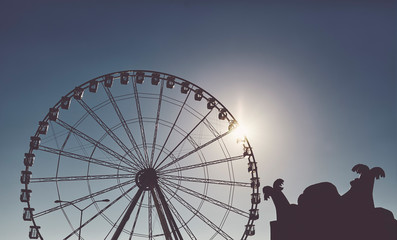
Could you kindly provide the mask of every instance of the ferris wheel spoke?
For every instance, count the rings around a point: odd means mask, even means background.
[[[90,158],[92,157],[94,152],[96,148],[94,146],[93,152],[92,150],[91,154],[88,153],[85,146],[82,144],[82,140],[74,134],[73,135],[74,137],[80,148],[80,149],[84,155],[85,156],[90,156]],[[62,147],[62,150],[66,149],[64,148],[66,144],[66,141],[65,143]],[[68,151],[73,152],[73,150],[69,149],[67,149]],[[109,161],[112,161],[107,157],[109,156],[106,156]],[[87,145],[89,145],[88,143]]]
[[[144,127],[142,114],[141,109],[138,92],[137,88],[136,81],[133,81],[134,94],[136,106],[140,128],[141,137],[142,139],[142,143],[144,151],[145,156],[145,160],[144,162],[146,167],[149,167],[149,162],[147,146],[145,132]]]
[[[52,136],[57,147],[59,148],[58,138],[56,134],[54,129],[54,125],[53,124],[49,124],[51,128],[52,132],[51,130],[52,134]]]
[[[123,166],[94,158],[85,156],[70,152],[41,145],[38,150],[46,152],[71,158],[77,160],[78,160],[92,164],[100,165],[101,166],[118,170],[122,170],[128,172],[134,172],[138,171],[134,168]]]
[[[191,130],[170,152],[157,166],[158,170],[164,169],[165,168],[171,165],[175,162],[179,161],[178,158],[174,160],[162,167],[160,167],[177,148],[185,141],[198,126],[205,120],[212,111],[212,109],[194,126]],[[186,153],[184,156],[188,156]],[[190,152],[189,156],[191,154]],[[159,167],[161,168],[158,168]]]
[[[145,195],[145,191],[142,195],[138,208],[135,218],[131,231],[130,235],[129,240],[131,240],[134,233],[137,222],[140,212],[140,211],[142,207],[143,200]]]
[[[164,186],[164,190],[169,194],[171,195],[180,203],[187,209],[199,218],[206,224],[216,232],[220,234],[223,238],[230,240],[234,239],[231,237],[225,232],[204,215],[198,210],[195,208],[184,199],[170,189],[166,186]]]
[[[181,226],[184,228],[185,232],[189,235],[190,239],[197,240],[197,239],[192,231],[182,217],[179,213],[178,211],[167,196],[165,194],[165,197],[167,200],[168,205],[170,209],[176,217]]]
[[[53,177],[35,178],[31,178],[31,183],[50,182],[70,181],[77,181],[96,180],[115,179],[132,178],[136,175],[134,174],[112,174],[108,175],[96,175],[78,176],[58,177]]]
[[[219,159],[218,160],[208,161],[196,164],[189,165],[181,167],[174,168],[161,171],[160,170],[160,174],[165,174],[182,171],[198,168],[203,167],[225,163],[239,160],[244,159],[244,156],[243,155],[239,155],[237,156]]]
[[[114,98],[109,88],[104,86],[103,82],[102,81],[102,85],[119,119],[133,147],[134,148],[137,155],[140,160],[141,163],[143,163],[144,159],[141,152],[140,153],[138,145],[136,142],[127,123]]]
[[[207,128],[212,132],[214,136],[219,136],[220,134],[218,131],[207,118],[204,122],[204,126],[205,124]]]
[[[159,121],[160,119],[160,114],[162,102],[163,92],[164,85],[164,81],[161,81],[160,92],[158,104],[156,118],[155,127],[153,137],[152,150],[150,159],[150,163],[149,166],[152,166],[154,158],[155,149],[157,138]]]
[[[168,167],[176,163],[202,149],[217,141],[222,138],[226,136],[231,132],[229,131],[226,132],[218,136],[203,144],[197,147],[196,147],[192,150],[185,154],[180,157],[177,158],[173,160],[167,164],[163,166],[158,169],[160,171],[167,168]]]
[[[85,222],[78,228],[76,229],[66,237],[63,239],[65,240],[69,238],[79,231],[79,230],[83,228],[87,225],[97,217],[107,210],[108,209],[117,202],[128,193],[133,190],[136,186],[137,185],[134,185],[122,194],[115,199],[105,207],[99,211],[95,215],[90,218]],[[140,189],[137,191],[140,192]]]
[[[89,142],[100,149],[119,160],[125,164],[138,171],[137,167],[136,162],[132,162],[108,147],[104,145],[98,141],[85,134],[77,129],[71,126],[65,122],[59,119],[55,122],[57,123],[61,126],[67,129],[71,132],[75,134],[85,140]]]
[[[181,185],[179,185],[165,179],[161,179],[163,180],[159,180],[164,184],[170,186],[186,193],[197,198],[201,199],[218,206],[225,209],[229,211],[229,210],[244,217],[248,218],[249,214],[246,212],[242,210],[225,203],[210,197],[197,192],[197,191],[192,190]]]
[[[180,108],[178,113],[166,138],[166,139],[162,145],[162,147],[158,155],[157,156],[156,160],[153,165],[153,167],[155,167],[166,145],[172,132],[173,132],[175,126],[186,103],[188,99],[191,92],[191,90],[189,90],[183,103]]]
[[[136,180],[132,179],[125,182],[115,185],[93,193],[87,195],[60,205],[43,211],[39,212],[35,214],[34,215],[35,218],[41,217],[48,214],[66,207],[72,205],[72,204],[76,204],[85,200],[98,196],[111,191],[127,185],[132,183]]]
[[[251,183],[243,182],[230,181],[214,179],[204,178],[189,177],[185,176],[165,175],[161,175],[161,177],[160,178],[169,180],[184,181],[200,183],[205,183],[214,184],[231,186],[246,187],[251,187]]]
[[[81,99],[82,100],[78,100],[79,103],[89,114],[101,127],[114,141],[131,159],[132,160],[136,160],[138,164],[139,163],[139,159],[133,154],[129,148],[125,146],[125,145],[118,137],[102,120],[85,102],[85,101]]]

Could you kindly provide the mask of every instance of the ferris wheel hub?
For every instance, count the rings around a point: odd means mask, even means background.
[[[158,180],[157,174],[155,169],[151,168],[145,168],[147,169],[143,169],[138,172],[135,177],[135,181],[138,187],[144,190],[149,190],[154,188],[157,183],[157,178]]]

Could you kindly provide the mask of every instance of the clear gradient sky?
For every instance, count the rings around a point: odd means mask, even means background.
[[[271,185],[277,177],[285,179],[285,192],[290,201],[295,203],[305,187],[318,182],[329,181],[335,184],[341,195],[349,189],[349,181],[358,176],[350,170],[357,163],[383,167],[387,178],[376,181],[374,195],[375,205],[391,210],[397,217],[397,92],[396,88],[397,70],[397,5],[396,1],[199,1],[107,1],[39,1],[2,0],[0,4],[0,170],[1,197],[0,239],[27,239],[28,225],[22,219],[23,204],[19,202],[19,176],[23,166],[23,153],[28,150],[29,137],[35,132],[37,123],[60,98],[76,86],[94,77],[111,72],[130,69],[144,69],[161,71],[179,76],[197,84],[218,98],[248,128],[249,138],[259,165],[259,174],[262,186]],[[269,221],[276,219],[272,202],[261,202],[260,217],[256,224],[257,235],[251,239],[269,239]]]

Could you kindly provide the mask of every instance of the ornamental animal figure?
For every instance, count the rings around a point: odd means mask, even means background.
[[[385,178],[385,173],[383,169],[379,167],[375,167],[370,170],[368,166],[361,164],[356,164],[352,169],[353,172],[357,172],[361,177],[357,178],[350,182],[351,187],[349,191],[345,193],[342,197],[343,204],[347,207],[353,210],[362,211],[368,209],[373,209],[374,207],[373,195],[373,191],[375,179],[379,179],[381,177]]]
[[[264,199],[267,200],[271,197],[276,208],[277,216],[277,221],[271,222],[271,240],[290,240],[294,239],[317,240],[386,240],[397,240],[397,221],[389,210],[374,207],[373,194],[373,189],[375,180],[385,176],[385,172],[380,167],[375,167],[371,169],[367,166],[362,164],[357,164],[352,169],[353,172],[357,172],[360,176],[352,181],[350,190],[341,196],[338,192],[336,187],[332,183],[326,182],[318,183],[307,187],[298,199],[298,205],[290,204],[288,200],[282,192],[284,180],[278,179],[274,182],[273,187],[267,186],[263,188]]]
[[[272,198],[274,204],[276,209],[277,218],[278,220],[282,220],[288,218],[290,213],[290,208],[291,206],[288,200],[282,191],[283,189],[282,184],[283,186],[284,180],[282,179],[278,179],[273,182],[273,187],[267,186],[266,185],[263,189],[264,199],[267,200],[270,198]]]

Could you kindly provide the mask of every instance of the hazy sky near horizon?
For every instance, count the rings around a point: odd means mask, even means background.
[[[376,181],[374,193],[375,205],[392,211],[397,217],[397,57],[397,1],[212,1],[195,2],[191,1],[33,1],[5,0],[0,2],[0,139],[1,239],[27,239],[28,225],[22,219],[23,204],[19,202],[20,183],[19,178],[23,165],[23,154],[28,150],[29,138],[35,131],[37,123],[60,98],[76,86],[101,74],[130,69],[156,70],[176,75],[195,83],[217,97],[247,128],[259,169],[262,186],[271,185],[276,178],[285,179],[285,193],[291,202],[296,203],[298,196],[310,184],[325,181],[333,182],[341,195],[349,189],[349,182],[358,176],[350,170],[357,163],[383,167],[387,177]],[[260,218],[256,223],[257,234],[251,239],[269,239],[269,221],[276,219],[272,201],[260,203]]]

